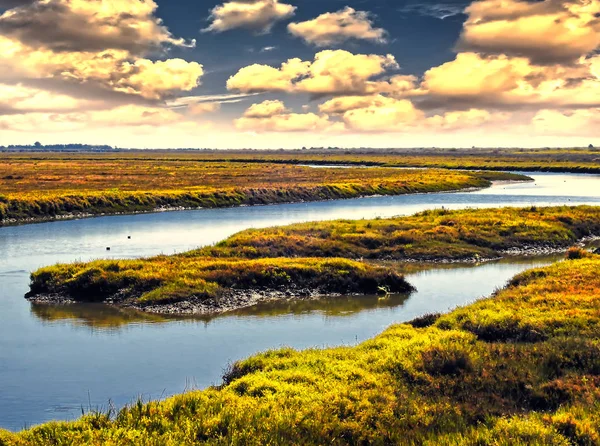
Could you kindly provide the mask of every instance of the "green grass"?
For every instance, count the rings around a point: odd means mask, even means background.
[[[403,260],[413,259],[421,261],[440,260],[461,260],[477,258],[495,258],[503,255],[503,251],[525,247],[539,247],[566,248],[585,236],[600,235],[600,207],[572,207],[483,209],[454,211],[442,210],[425,211],[414,216],[371,220],[343,220],[301,224],[263,229],[246,230],[231,237],[215,246],[191,252],[187,256],[244,257],[251,258],[274,257],[332,257]]]
[[[600,443],[600,273],[600,256],[586,256],[582,259],[565,261],[521,274],[494,296],[442,316],[425,317],[413,323],[393,326],[378,336],[355,347],[297,351],[287,348],[262,353],[230,366],[221,387],[183,394],[161,402],[135,403],[115,414],[92,413],[77,421],[50,423],[15,434],[0,433],[0,445],[58,445],[77,444],[140,445],[231,444],[249,445],[288,444],[509,445],[595,445]]]
[[[376,294],[379,287],[387,287],[392,292],[400,293],[412,290],[401,274],[389,267],[377,266],[345,259],[299,259],[275,258],[248,260],[174,256],[161,256],[145,260],[103,260],[86,263],[59,265],[43,268],[32,274],[30,297],[41,295],[61,295],[77,301],[96,302],[113,301],[122,304],[135,304],[140,306],[171,303],[186,300],[203,302],[212,299],[227,299],[234,290],[296,290],[301,293],[305,290],[322,294]]]

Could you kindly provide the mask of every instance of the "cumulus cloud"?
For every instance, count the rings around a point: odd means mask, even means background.
[[[580,57],[591,53],[600,46],[600,0],[550,0],[534,1],[512,0],[483,0],[473,2],[465,11],[468,15],[468,19],[465,23],[458,47],[463,51],[473,51],[491,54],[500,54],[528,58],[535,63],[573,62]]]
[[[213,8],[210,15],[211,24],[202,31],[207,32],[222,32],[238,28],[248,29],[259,34],[265,34],[270,32],[274,25],[278,22],[292,17],[295,13],[297,7],[284,3],[280,3],[279,0],[232,0],[224,3]]]
[[[123,50],[109,50],[96,53],[92,52],[56,52],[46,49],[34,49],[0,36],[0,63],[4,68],[4,72],[0,74],[0,78],[4,75],[17,76],[33,79],[53,78],[83,86],[100,86],[113,91],[140,96],[149,99],[160,99],[180,91],[189,91],[198,85],[204,72],[202,65],[195,62],[188,62],[181,59],[173,59],[158,61],[135,57]]]
[[[235,126],[238,130],[256,132],[295,132],[334,130],[337,124],[332,123],[327,115],[318,115],[314,113],[294,113],[289,110],[282,101],[274,100],[276,101],[265,101],[261,103],[253,105],[246,110],[243,117],[234,121]]]
[[[350,7],[347,7],[334,13],[325,13],[312,20],[296,23],[292,23],[288,25],[288,31],[293,35],[302,39],[306,42],[313,45],[321,47],[337,45],[351,39],[372,41],[378,43],[387,43],[386,37],[387,33],[384,29],[374,27],[372,15],[368,12],[358,11]]]
[[[484,56],[474,53],[460,53],[454,60],[428,70],[424,76],[421,91],[427,94],[434,105],[447,104],[482,105],[517,109],[524,106],[565,107],[583,107],[600,105],[600,56],[579,60],[576,64],[566,65],[535,65],[525,57],[493,56]]]
[[[182,39],[176,39],[155,15],[157,4],[152,0],[43,0],[32,2],[25,2],[26,7],[18,7],[7,11],[0,16],[0,34],[13,38],[33,48],[46,48],[56,51],[85,52],[115,49],[139,53],[157,49],[162,45],[167,44],[179,46],[194,45]]]
[[[380,82],[373,79],[389,70],[398,68],[398,64],[392,55],[383,56],[375,55],[354,54],[341,50],[325,50],[315,55],[314,61],[303,61],[299,59],[291,59],[282,64],[280,68],[256,64],[243,68],[228,80],[227,89],[245,93],[264,92],[309,93],[315,95],[325,95],[370,94],[378,89]]]
[[[154,15],[157,5],[153,0],[38,0],[33,2],[27,2],[0,15],[0,79],[18,79],[22,82],[53,81],[79,87],[82,95],[88,90],[102,88],[111,92],[136,96],[149,100],[161,100],[184,91],[189,91],[198,86],[204,73],[202,65],[180,59],[152,60],[145,57],[146,53],[166,45],[187,45],[182,39],[175,39]]]
[[[358,131],[369,132],[379,132],[402,131],[407,126],[413,125],[417,121],[424,118],[424,113],[416,108],[411,101],[404,99],[399,100],[382,96],[378,96],[370,103],[365,106],[351,109],[343,113],[343,120],[347,128]]]
[[[280,115],[288,113],[288,110],[283,102],[279,100],[268,100],[258,104],[254,104],[249,108],[248,108],[244,114],[244,117],[251,118],[266,118],[271,117],[276,115]]]

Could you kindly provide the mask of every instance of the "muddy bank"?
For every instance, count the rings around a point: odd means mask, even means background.
[[[327,292],[319,289],[299,288],[288,288],[286,289],[265,289],[229,290],[219,297],[207,298],[192,296],[184,300],[151,304],[144,304],[137,302],[135,298],[129,298],[122,300],[110,299],[101,303],[122,308],[127,308],[154,314],[171,315],[181,315],[212,316],[254,306],[258,304],[273,301],[311,300],[320,299],[333,299],[343,294]],[[27,297],[28,301],[34,304],[55,305],[62,305],[81,304],[82,302],[61,294],[42,294]],[[403,294],[415,291],[414,287],[408,285],[404,290],[396,290],[394,294]],[[356,297],[362,294],[355,293]]]

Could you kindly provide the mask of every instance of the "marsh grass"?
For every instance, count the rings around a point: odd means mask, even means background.
[[[301,224],[263,229],[252,229],[241,232],[212,247],[190,252],[188,256],[205,255],[220,257],[242,257],[253,258],[285,256],[290,257],[341,257],[359,259],[432,261],[437,260],[464,260],[497,258],[510,250],[520,251],[524,248],[567,248],[585,236],[600,235],[600,207],[574,207],[482,209],[453,211],[443,210],[426,211],[410,217],[368,220],[343,220]]]
[[[495,295],[445,315],[427,318],[426,323],[397,325],[359,346],[297,351],[287,348],[262,353],[232,365],[220,387],[178,395],[161,402],[135,403],[111,417],[86,417],[74,422],[49,423],[17,434],[0,433],[0,442],[6,445],[84,444],[134,444],[157,445],[204,444],[382,444],[417,445],[597,445],[600,440],[600,342],[600,256],[567,261],[523,273]],[[507,325],[515,335],[492,338],[473,328],[484,326],[501,333]],[[530,339],[532,330],[541,335]]]
[[[46,267],[32,274],[31,292],[29,296],[58,294],[77,301],[95,302],[112,301],[134,302],[141,305],[161,303],[170,303],[191,299],[199,301],[223,297],[236,290],[297,290],[301,293],[338,294],[375,294],[380,286],[386,286],[395,294],[413,290],[394,268],[368,264],[345,259],[297,259],[275,258],[249,260],[245,259],[220,259],[200,257],[192,258],[184,256],[162,256],[145,260],[107,260]]]
[[[77,301],[131,303],[142,306],[159,303],[165,304],[187,300],[203,301],[223,297],[233,290],[287,290],[305,292],[309,290],[325,294],[377,294],[383,290],[394,293],[410,291],[395,263],[373,263],[384,260],[454,261],[491,259],[504,255],[504,251],[523,248],[565,249],[583,237],[600,234],[600,207],[574,207],[448,211],[442,210],[428,211],[409,217],[355,221],[342,220],[243,231],[214,246],[182,254],[137,260],[103,260],[46,267],[32,273],[30,297],[42,295],[61,295]],[[505,326],[487,330],[488,337],[512,339],[517,335],[515,325],[506,320]],[[533,329],[523,339],[534,339],[537,335]],[[573,249],[570,255],[586,256],[578,249]],[[486,325],[477,328],[483,336]]]
[[[350,198],[378,195],[396,195],[421,192],[434,192],[486,187],[495,179],[527,180],[525,177],[500,173],[496,174],[437,170],[426,171],[418,170],[402,171],[386,168],[362,169],[324,169],[318,170],[296,165],[230,162],[195,162],[147,157],[140,160],[133,160],[126,157],[115,159],[63,159],[44,155],[41,159],[8,157],[0,161],[0,223],[14,223],[57,218],[63,216],[142,212],[174,208],[213,208]]]

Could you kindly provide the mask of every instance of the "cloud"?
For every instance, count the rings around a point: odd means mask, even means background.
[[[364,132],[379,132],[402,131],[407,126],[413,125],[415,122],[424,118],[424,113],[416,108],[412,102],[404,99],[400,100],[378,96],[370,103],[365,106],[358,108],[352,108],[343,113],[343,120],[348,129]]]
[[[435,106],[482,106],[518,109],[529,106],[533,107],[570,108],[595,106],[600,105],[600,56],[580,60],[572,65],[535,65],[525,57],[493,56],[484,56],[474,53],[460,53],[454,60],[428,70],[425,74],[421,86],[421,92],[429,97],[423,101],[430,102]]]
[[[291,5],[279,2],[279,0],[235,0],[226,2],[213,8],[209,18],[212,22],[203,32],[215,32],[219,33],[234,29],[241,28],[250,30],[259,34],[264,34],[269,33],[275,24],[280,21],[290,18],[294,15],[297,8]]]
[[[197,116],[205,114],[213,113],[221,109],[221,104],[216,102],[205,102],[203,103],[190,104],[187,108],[188,115]]]
[[[44,48],[56,51],[83,52],[97,52],[112,49],[141,53],[157,49],[166,44],[178,46],[191,46],[195,42],[187,43],[182,39],[175,39],[168,30],[155,15],[157,4],[152,0],[43,0],[32,2],[22,2],[26,6],[10,9],[0,16],[0,34],[14,39],[33,48]]]
[[[600,129],[600,108],[590,108],[592,109],[573,110],[541,110],[533,117],[532,122],[533,128],[535,132],[543,135],[564,136],[577,136],[596,137],[600,136],[599,127]]]
[[[447,18],[459,15],[463,13],[465,6],[466,5],[449,3],[431,3],[420,3],[408,4],[398,10],[401,12],[410,14],[415,13],[425,16],[428,16],[443,20]]]
[[[382,107],[389,103],[390,99],[381,95],[377,95],[375,96],[345,96],[339,97],[329,100],[324,103],[319,105],[319,112],[332,115],[340,115],[352,110],[369,108],[372,107]]]
[[[18,132],[42,132],[46,133],[72,131],[95,128],[132,127],[143,127],[166,126],[185,122],[186,118],[182,115],[172,110],[162,107],[153,107],[133,105],[125,105],[119,107],[101,110],[62,112],[57,111],[51,112],[36,111],[9,115],[0,116],[0,126],[6,130]]]
[[[426,119],[425,126],[435,131],[450,131],[461,130],[480,127],[486,124],[504,122],[512,116],[508,113],[492,113],[487,110],[473,108],[465,111],[454,111],[445,113],[441,115],[435,115]]]
[[[32,79],[57,79],[84,87],[97,86],[117,92],[140,96],[147,99],[156,100],[164,98],[181,91],[189,91],[198,85],[204,72],[202,65],[195,62],[188,62],[181,59],[171,59],[163,61],[154,61],[136,57],[123,50],[109,50],[101,52],[56,52],[46,49],[34,49],[0,36],[0,63],[5,69],[0,75],[0,79],[4,76]]]
[[[258,104],[254,104],[249,108],[248,108],[244,114],[244,117],[251,118],[266,118],[271,117],[276,115],[280,115],[288,113],[288,111],[285,106],[283,102],[279,100],[268,100]]]
[[[243,68],[228,80],[227,85],[228,90],[239,91],[243,93],[266,92],[309,93],[315,95],[328,95],[369,94],[377,90],[378,86],[381,82],[373,79],[389,70],[398,69],[398,64],[392,55],[383,56],[375,55],[354,54],[341,50],[325,50],[315,55],[314,61],[303,61],[299,59],[291,59],[282,64],[280,68],[256,64]]]
[[[331,122],[328,116],[311,113],[294,113],[289,110],[282,101],[274,100],[276,101],[265,101],[261,103],[253,105],[246,110],[243,117],[234,121],[235,128],[242,131],[263,132],[295,132],[318,131],[332,130],[336,128],[336,124]]]
[[[182,39],[175,39],[154,14],[158,5],[152,0],[37,0],[9,10],[0,16],[0,80],[7,81],[17,79],[22,83],[54,83],[53,88],[72,89],[78,88],[82,96],[99,89],[122,95],[136,96],[151,101],[161,100],[195,88],[205,72],[198,62],[187,62],[182,59],[152,60],[145,57],[147,52],[160,49],[165,45],[187,45]]]
[[[214,95],[188,96],[176,98],[166,101],[166,105],[172,108],[187,107],[187,106],[199,103],[219,103],[217,104],[236,103],[240,102],[258,95],[256,94],[218,94]]]
[[[0,9],[9,9],[21,6],[24,6],[33,3],[38,0],[0,0]]]
[[[102,104],[98,101],[91,101],[78,98],[63,94],[59,94],[44,90],[30,87],[20,84],[14,85],[0,84],[0,115],[7,114],[21,114],[35,112],[52,112],[56,111],[65,112],[71,112],[83,109],[97,108]]]
[[[387,43],[386,37],[387,33],[384,29],[374,27],[371,13],[356,10],[350,7],[347,7],[335,13],[325,13],[312,20],[298,23],[292,23],[288,25],[288,31],[293,35],[302,39],[308,43],[320,47],[337,45],[351,39],[372,41],[378,43]]]
[[[474,2],[466,9],[468,17],[463,29],[458,47],[462,51],[473,51],[488,54],[501,54],[527,58],[538,64],[569,63],[591,53],[600,46],[600,0],[550,0],[534,1],[512,0],[483,0]]]

